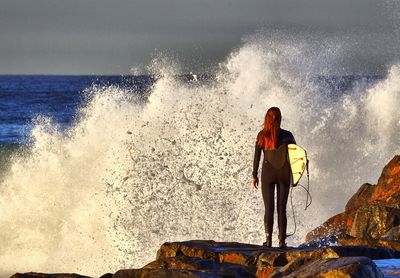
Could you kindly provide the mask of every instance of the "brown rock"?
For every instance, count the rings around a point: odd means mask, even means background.
[[[256,277],[259,278],[266,278],[271,276],[271,274],[277,269],[273,266],[265,266],[258,268],[256,273]]]
[[[104,274],[98,278],[112,278],[113,274],[111,273],[107,273],[105,274]]]
[[[380,246],[393,249],[393,250],[400,250],[400,241],[394,240],[385,240],[381,239],[383,240],[379,240],[377,246]]]
[[[271,273],[270,278],[274,277],[276,278],[281,277],[285,277],[290,274],[302,268],[306,264],[312,261],[312,259],[308,258],[298,258],[295,260],[290,262],[284,266],[280,269],[275,269],[273,273]]]
[[[243,253],[239,251],[224,251],[219,254],[219,262],[224,263],[231,263],[235,264],[246,265],[247,261],[249,257],[249,254]]]
[[[157,252],[157,259],[170,257],[174,257],[178,255],[184,255],[190,257],[196,257],[206,259],[211,259],[215,260],[219,257],[215,252],[211,251],[206,248],[203,248],[202,244],[212,244],[214,241],[204,241],[200,242],[194,241],[179,243],[164,243]]]
[[[329,236],[339,236],[345,234],[349,234],[351,227],[352,227],[354,218],[358,208],[354,208],[347,211],[334,216],[329,219],[324,223],[320,226],[309,232],[306,236],[306,240],[309,241],[317,239],[323,239]]]
[[[166,269],[123,269],[125,270],[120,270],[116,272],[113,276],[113,278],[171,278],[198,278],[203,277],[207,275],[207,277],[220,277],[219,275],[193,270]]]
[[[362,206],[370,202],[370,199],[372,194],[375,187],[375,186],[368,183],[364,183],[359,189],[350,199],[346,205],[345,207],[345,211]]]
[[[257,268],[261,268],[267,266],[282,266],[288,263],[287,259],[284,252],[280,250],[276,250],[276,251],[271,248],[271,249],[264,251],[253,255],[257,258],[253,261],[256,261]]]
[[[387,248],[376,248],[365,246],[327,246],[329,247],[317,248],[297,248],[286,252],[280,255],[284,257],[286,261],[289,262],[299,259],[328,259],[346,257],[359,257],[363,256],[367,257],[371,259],[383,259],[400,258],[400,252]]]
[[[355,215],[353,223],[349,234],[353,237],[363,239],[378,239],[385,235],[392,227],[397,226],[400,220],[400,209],[390,207],[383,203],[374,203],[369,205],[363,206],[358,209]]]
[[[183,256],[179,256],[175,257],[172,257],[162,258],[155,261],[151,262],[143,267],[143,269],[195,269],[200,268],[200,262],[202,259]],[[213,263],[215,262],[211,260],[210,260],[206,260]]]
[[[79,275],[81,274],[69,273],[53,273],[49,274],[45,273],[27,272],[29,273],[17,273],[9,277],[12,278],[90,278],[89,276]]]
[[[217,261],[202,259],[194,257],[179,256],[175,257],[162,258],[150,263],[143,267],[143,269],[176,269],[195,270],[199,270],[207,272],[216,273],[241,273],[241,276],[254,276],[256,272],[256,267],[253,265],[245,266],[247,265],[241,265],[230,263],[221,263]]]
[[[231,262],[235,261],[244,263],[251,255],[252,252],[258,249],[262,249],[262,246],[256,245],[233,242],[218,242],[207,240],[192,240],[194,241],[164,243],[157,252],[157,259],[182,255],[189,257],[195,257],[205,259],[219,260],[222,262]]]
[[[368,258],[364,257],[347,257],[345,258],[325,259],[313,260],[301,258],[291,262],[291,263],[284,267],[280,270],[275,272],[270,276],[275,278],[282,277],[310,278],[319,277],[333,277],[376,278],[374,277],[382,278],[384,277],[381,271],[376,266],[374,262]]]
[[[350,244],[354,242],[362,242],[371,246],[389,246],[398,250],[398,245],[395,240],[385,240],[380,238],[387,234],[389,230],[396,226],[400,226],[400,156],[397,155],[385,166],[379,179],[377,185],[364,184],[349,201],[346,206],[346,211],[332,217],[320,226],[308,233],[306,237],[306,245],[311,246],[337,244]]]
[[[399,207],[400,203],[400,155],[396,155],[384,168],[376,186],[375,187],[373,192],[371,196],[371,201],[379,201]]]
[[[387,232],[387,234],[382,237],[382,239],[390,241],[398,241],[400,244],[400,226],[396,226],[392,228]]]

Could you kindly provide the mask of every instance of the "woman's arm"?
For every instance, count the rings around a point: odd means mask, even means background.
[[[253,165],[253,173],[252,171],[253,179],[259,180],[258,179],[258,170],[259,164],[261,153],[261,148],[258,144],[256,139],[255,150]]]
[[[257,140],[255,146],[255,151],[253,165],[253,171],[252,173],[253,177],[252,184],[255,189],[259,188],[258,187],[258,170],[261,153],[261,148],[262,147],[258,146]]]

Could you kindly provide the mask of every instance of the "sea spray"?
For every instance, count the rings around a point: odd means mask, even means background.
[[[307,149],[310,157],[311,192],[314,202],[307,211],[303,211],[306,194],[297,187],[293,193],[298,230],[288,241],[289,245],[300,244],[309,230],[343,208],[346,201],[362,182],[375,182],[383,165],[399,150],[399,113],[395,108],[400,106],[398,81],[400,74],[397,66],[392,67],[386,79],[370,81],[363,77],[347,90],[334,94],[328,85],[318,81],[318,75],[334,72],[335,59],[340,59],[342,48],[328,42],[322,47],[295,40],[255,36],[248,39],[241,48],[233,52],[214,74],[216,80],[203,84],[176,79],[176,67],[166,59],[151,66],[158,78],[144,102],[126,89],[115,87],[93,87],[87,102],[77,113],[75,125],[63,132],[50,118],[39,117],[32,132],[30,150],[22,155],[13,158],[11,168],[0,187],[0,226],[0,268],[2,273],[31,271],[52,272],[77,272],[90,275],[98,275],[121,268],[140,267],[152,260],[156,250],[163,242],[198,239],[263,243],[263,206],[260,190],[251,189],[251,171],[256,133],[262,128],[265,112],[271,106],[280,106],[283,116],[282,127],[292,131],[299,145]],[[289,233],[293,228],[293,217],[289,212]],[[392,112],[384,115],[385,108]]]

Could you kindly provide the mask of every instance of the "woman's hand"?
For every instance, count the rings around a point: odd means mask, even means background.
[[[252,184],[255,189],[258,189],[258,179],[254,178],[253,179]]]

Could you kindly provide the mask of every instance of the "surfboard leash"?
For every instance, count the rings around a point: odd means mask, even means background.
[[[310,205],[311,205],[312,201],[312,197],[310,193],[310,189],[309,172],[309,162],[308,158],[306,163],[307,179],[307,188],[301,184],[300,183],[296,184],[298,185],[306,191],[307,195],[305,210],[307,210]],[[294,229],[293,233],[287,235],[287,237],[293,236],[296,233],[297,229],[297,225],[294,207],[293,202],[292,194],[293,190],[294,187],[292,185],[290,193],[290,198],[292,210],[293,219],[294,223]]]
[[[289,234],[287,234],[287,237],[291,237],[292,236],[296,233],[297,227],[296,219],[295,214],[293,203],[293,199],[292,196],[293,188],[294,188],[292,185],[290,192],[290,199],[292,210],[293,219],[294,223],[294,229],[293,233]]]

